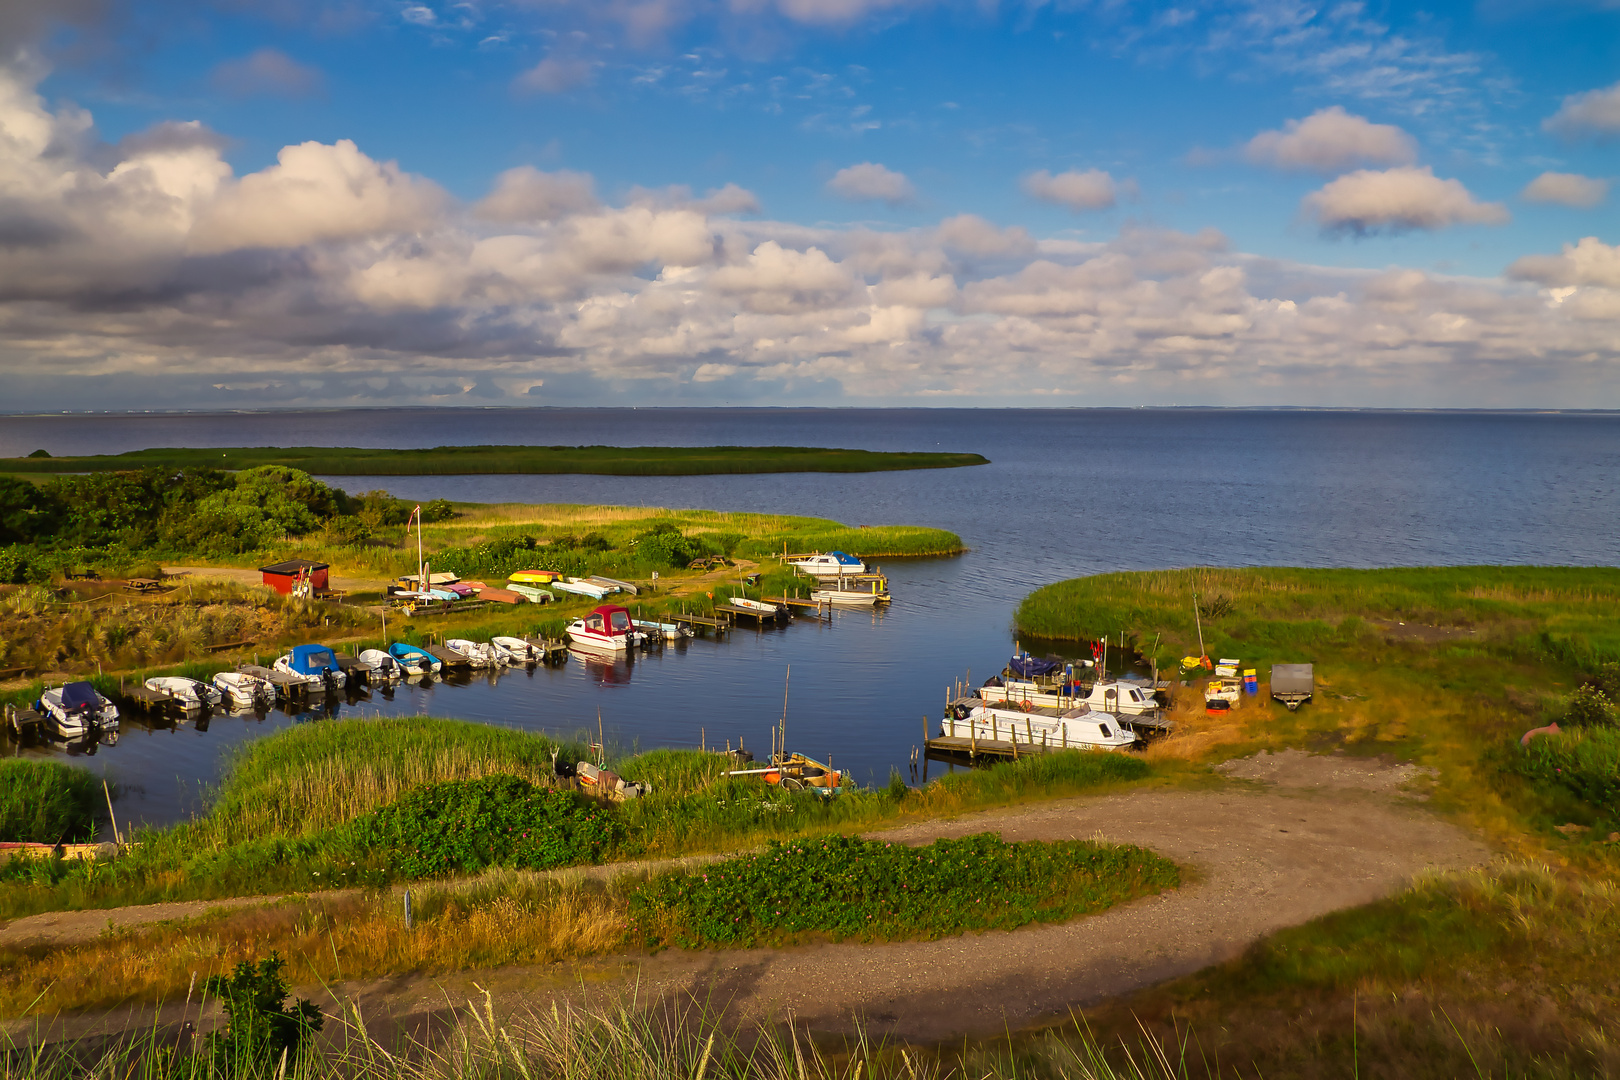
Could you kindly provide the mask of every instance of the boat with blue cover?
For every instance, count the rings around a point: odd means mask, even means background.
[[[295,646],[289,654],[280,657],[274,662],[273,669],[298,678],[312,688],[319,686],[329,690],[343,689],[347,679],[339,664],[334,650],[324,645],[312,643]]]
[[[78,680],[45,691],[34,706],[35,711],[47,717],[59,736],[65,739],[79,738],[97,731],[115,733],[120,727],[118,709],[88,682]]]
[[[442,662],[423,649],[402,642],[389,645],[388,651],[407,673],[414,675],[438,674],[442,667]]]
[[[828,553],[816,553],[789,557],[788,564],[803,573],[818,577],[844,577],[860,575],[867,573],[867,566],[861,559],[848,553],[836,550]]]

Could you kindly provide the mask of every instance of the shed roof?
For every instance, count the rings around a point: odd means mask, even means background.
[[[258,568],[261,573],[284,574],[295,574],[306,570],[329,569],[329,564],[299,560],[289,560],[283,562]]]

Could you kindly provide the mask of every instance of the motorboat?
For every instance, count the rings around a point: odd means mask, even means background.
[[[615,605],[601,605],[584,617],[574,620],[565,630],[572,644],[597,651],[622,652],[645,644],[647,635],[635,627],[631,615],[625,608]]]
[[[965,699],[953,705],[942,726],[942,734],[953,737],[1038,746],[1044,749],[1084,748],[1113,750],[1133,748],[1139,737],[1114,714],[1093,711],[1087,706],[1069,709],[1033,707],[1028,711],[988,703],[978,699]]]
[[[841,582],[835,587],[824,587],[813,590],[810,595],[811,599],[819,603],[824,602],[837,606],[872,606],[892,602],[892,597],[888,590],[886,580],[876,579],[860,585]]]
[[[147,679],[144,684],[147,689],[167,696],[179,704],[188,712],[218,706],[223,702],[224,696],[214,685],[190,678],[176,677],[155,677]]]
[[[511,573],[508,577],[509,584],[550,584],[562,576],[560,572],[547,570],[525,570]]]
[[[524,639],[511,636],[496,636],[491,639],[491,644],[505,650],[510,658],[505,663],[514,664],[524,664],[535,663],[542,659],[542,650]]]
[[[275,701],[275,688],[269,681],[256,675],[235,671],[217,672],[212,679],[212,683],[229,705],[236,708],[253,709],[268,709]]]
[[[549,590],[513,581],[508,583],[510,590],[534,603],[547,603],[556,599],[555,594]]]
[[[819,553],[803,556],[790,560],[788,564],[803,573],[818,577],[839,577],[863,574],[867,572],[866,564],[856,557],[841,551],[833,551],[825,554]]]
[[[381,682],[390,682],[402,678],[404,674],[403,665],[387,651],[378,649],[368,649],[358,652],[357,661],[366,668],[370,680]]]
[[[1035,681],[996,677],[987,681],[977,692],[984,701],[1015,705],[1028,705],[1069,709],[1084,705],[1098,711],[1136,716],[1157,711],[1160,706],[1151,687],[1131,682],[1097,682],[1088,687],[1067,680],[1055,683],[1040,683]]]
[[[441,671],[442,663],[439,659],[419,647],[401,642],[390,645],[387,651],[409,675],[436,675]]]
[[[691,627],[672,623],[637,619],[632,621],[635,627],[646,634],[649,640],[673,641],[683,637],[690,638],[695,636],[695,632]]]
[[[552,588],[577,595],[587,596],[596,599],[602,599],[611,593],[619,591],[616,586],[608,586],[602,585],[578,578],[571,577],[566,580],[557,580],[552,583]]]
[[[733,597],[730,601],[732,606],[756,613],[762,617],[782,619],[787,617],[789,613],[786,606],[744,597]]]
[[[96,732],[116,732],[120,725],[118,710],[110,700],[100,694],[90,682],[78,681],[45,690],[34,706],[35,711],[45,716],[61,738],[69,740],[86,736]]]
[[[346,677],[339,665],[334,651],[326,646],[318,644],[307,644],[294,647],[291,653],[279,657],[274,663],[274,670],[296,677],[310,687],[321,686],[330,692],[345,687]]]
[[[480,642],[469,639],[447,639],[444,643],[445,648],[453,650],[467,657],[472,668],[486,668],[503,666],[511,661],[511,655],[508,649],[490,642]]]

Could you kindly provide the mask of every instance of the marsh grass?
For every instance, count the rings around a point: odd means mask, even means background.
[[[55,843],[88,840],[94,835],[98,809],[102,796],[100,785],[88,770],[57,762],[26,759],[0,760],[0,841]]]

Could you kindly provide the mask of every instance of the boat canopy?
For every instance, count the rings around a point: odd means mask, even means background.
[[[613,605],[602,605],[594,609],[584,620],[587,631],[608,636],[617,636],[634,633],[633,621],[629,612],[621,606]]]
[[[327,670],[336,670],[338,666],[335,655],[331,649],[323,645],[315,644],[294,646],[291,654],[290,667],[299,674],[318,675]]]
[[[399,642],[389,645],[388,652],[392,655],[399,658],[418,656],[424,657],[431,660],[435,658],[423,649],[407,643]]]
[[[1062,669],[1064,663],[1060,660],[1044,659],[1035,658],[1027,655],[1013,657],[1008,665],[1014,675],[1024,679],[1028,679],[1052,674]]]
[[[841,566],[858,566],[862,565],[861,560],[854,556],[842,551],[835,550],[829,553],[831,557],[837,561]]]
[[[92,708],[99,706],[99,695],[90,682],[83,681],[66,683],[61,690],[61,704],[65,709]]]

